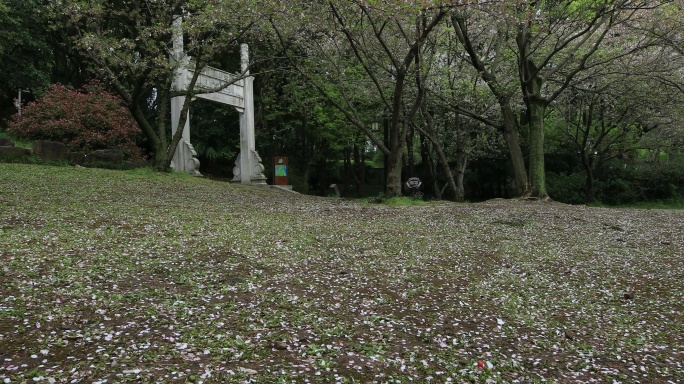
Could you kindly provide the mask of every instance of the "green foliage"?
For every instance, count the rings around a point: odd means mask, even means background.
[[[0,131],[0,138],[2,138],[10,140],[14,142],[14,146],[22,148],[26,148],[31,149],[32,147],[32,142],[29,140],[25,140],[14,136],[9,134],[8,132]]]
[[[144,6],[137,2],[64,0],[57,2],[49,2],[46,9],[56,30],[70,35],[70,53],[83,57],[85,67],[112,86],[136,118],[136,122],[146,137],[149,148],[154,152],[153,160],[157,169],[168,169],[180,137],[181,128],[173,138],[169,136],[169,116],[168,105],[177,92],[185,92],[186,97],[192,97],[193,89],[176,89],[172,86],[179,60],[168,60],[175,40],[177,15],[182,15],[180,26],[183,42],[183,52],[192,57],[194,63],[201,67],[220,59],[224,55],[236,55],[240,43],[246,40],[246,35],[260,18],[255,17],[255,5],[250,1],[203,0],[163,1],[145,2]],[[216,158],[229,155],[222,147],[203,147],[204,153]],[[184,120],[187,109],[183,109],[180,121]],[[235,72],[235,67],[223,68]]]
[[[47,31],[45,25],[44,15],[38,2],[34,0],[1,0],[0,5],[0,97],[17,97],[15,92],[21,89],[38,89],[46,86],[49,82],[49,72],[50,60],[46,60],[47,52],[51,52],[47,43]]]
[[[22,116],[14,115],[8,127],[8,131],[11,135],[30,140],[50,140],[63,142],[71,151],[88,152],[99,149],[121,149],[127,158],[136,159],[144,158],[143,150],[135,142],[139,135],[139,131],[129,112],[122,106],[120,100],[97,85],[88,86],[79,92],[55,83],[40,100],[27,105]]]
[[[652,161],[636,160],[626,163],[614,162],[610,164],[601,181],[597,182],[597,197],[603,203],[611,205],[624,205],[647,201],[675,201],[684,197],[684,160],[675,156],[675,159],[668,161]]]
[[[645,196],[641,192],[639,186],[629,180],[621,178],[613,178],[603,182],[597,182],[597,199],[603,203],[610,205],[621,205],[632,204],[638,201],[644,200]]]
[[[557,201],[570,204],[581,204],[585,202],[585,194],[584,189],[586,177],[585,173],[580,172],[568,174],[547,173],[546,177],[547,189],[551,197]]]
[[[228,106],[203,100],[197,100],[192,103],[191,124],[191,134],[193,146],[202,160],[202,164],[205,165],[205,159],[213,163],[220,163],[225,164],[234,161],[239,151],[239,117],[235,109]]]
[[[669,161],[657,161],[643,164],[636,169],[636,179],[641,182],[644,194],[648,200],[667,200],[684,196],[684,160],[680,158]]]
[[[169,158],[168,112],[164,112],[174,68],[168,56],[171,45],[173,15],[183,14],[183,36],[188,53],[197,61],[232,71],[237,69],[237,44],[250,39],[249,31],[257,31],[249,45],[253,60],[251,69],[256,78],[257,148],[268,168],[272,155],[288,155],[293,175],[300,174],[301,190],[306,190],[308,180],[323,187],[343,169],[342,164],[357,166],[365,160],[349,156],[351,146],[366,147],[366,135],[357,128],[395,111],[401,128],[417,94],[415,76],[420,73],[429,98],[427,110],[435,112],[435,136],[452,164],[456,155],[484,156],[498,145],[476,124],[463,123],[463,135],[451,112],[439,112],[440,103],[461,107],[498,125],[502,120],[497,100],[510,107],[515,119],[525,122],[518,64],[523,56],[538,66],[547,88],[540,97],[554,94],[576,68],[583,71],[575,77],[585,83],[576,88],[574,80],[564,95],[549,106],[576,104],[567,114],[568,120],[576,120],[586,102],[576,97],[576,89],[592,89],[591,93],[635,96],[641,103],[628,107],[650,119],[664,121],[661,112],[669,107],[653,100],[654,88],[648,81],[643,94],[634,91],[641,82],[633,75],[628,82],[620,75],[602,76],[603,71],[612,73],[610,61],[635,43],[629,29],[605,35],[606,40],[586,63],[579,65],[604,29],[597,27],[595,36],[582,35],[586,23],[602,11],[614,13],[614,25],[629,25],[630,20],[613,8],[621,3],[600,0],[515,2],[461,8],[447,2],[398,2],[387,0],[367,2],[267,2],[212,0],[133,2],[94,0],[0,0],[0,93],[0,106],[8,117],[17,88],[41,87],[61,61],[78,60],[78,73],[104,75],[136,113],[157,162]],[[205,169],[230,171],[238,148],[236,111],[221,106],[203,107],[199,101],[192,104],[192,141]],[[455,35],[455,23],[442,22],[419,47],[419,60],[405,60],[420,15],[429,15],[441,9],[430,4],[441,4],[464,16],[473,48],[485,63],[484,68],[497,81],[482,77],[483,70],[470,67],[464,48]],[[626,152],[624,144],[607,151],[625,131],[598,132],[595,116],[586,143],[597,146],[593,158],[599,173],[603,159]],[[583,184],[580,175],[548,176],[552,198],[570,202],[581,202]],[[567,120],[559,113],[545,121],[547,129],[544,141],[548,153],[550,145],[567,148],[574,138],[561,131]],[[622,191],[632,190],[632,175],[610,177],[602,174],[596,187]],[[430,149],[418,147],[420,137],[398,146],[409,147],[416,163],[429,159]],[[528,53],[516,51],[517,27],[529,26]],[[608,116],[619,98],[602,96],[601,115]],[[402,65],[410,67],[403,88],[394,88]],[[561,170],[552,169],[547,161],[546,171],[562,173],[578,172],[577,160]],[[270,27],[278,23],[285,40],[283,46],[270,45],[278,37]],[[680,188],[676,183],[653,195],[664,196],[679,194]],[[374,166],[384,165],[382,153],[367,151],[366,158],[375,156]],[[444,180],[441,167],[434,167],[435,179]],[[330,11],[332,4],[341,13],[338,23]],[[624,141],[631,146],[639,139],[630,134]],[[605,84],[627,84],[608,92]],[[489,184],[502,177],[496,174],[486,177]],[[623,65],[641,61],[638,54]],[[578,152],[572,147],[568,153],[574,158]],[[649,65],[661,65],[655,56]],[[371,22],[382,28],[372,31]],[[637,126],[629,121],[625,129]],[[291,70],[294,63],[302,72]],[[33,88],[30,97],[38,96]]]
[[[261,89],[258,102],[262,107],[260,113],[261,127],[257,127],[257,142],[261,143],[259,152],[266,161],[274,156],[289,156],[289,172],[297,179],[289,181],[298,192],[312,190],[316,185],[309,185],[309,179],[314,179],[314,184],[324,185],[335,179],[340,167],[345,151],[356,143],[363,146],[365,136],[347,122],[342,114],[314,89],[306,85],[303,79],[290,73],[278,72],[279,76],[271,75],[269,84],[256,83]]]
[[[18,157],[12,156],[8,156],[0,155],[0,163],[8,163],[31,164],[43,164],[42,160],[37,156],[32,154],[25,156]]]
[[[676,156],[674,160],[665,160],[648,161],[641,159],[635,159],[623,161],[611,161],[595,176],[594,189],[596,198],[600,203],[613,206],[642,204],[646,202],[667,202],[671,205],[684,198],[684,162]],[[547,184],[551,196],[557,201],[572,204],[582,204],[586,202],[585,190],[586,174],[583,170],[567,173],[547,173]]]
[[[290,168],[288,176],[288,182],[292,187],[294,191],[301,193],[308,193],[310,188],[308,181],[304,177],[304,176],[300,171],[295,168]]]
[[[630,208],[649,209],[676,209],[680,210],[684,209],[684,197],[679,197],[670,199],[658,201],[644,201],[636,202],[631,204],[623,205]]]

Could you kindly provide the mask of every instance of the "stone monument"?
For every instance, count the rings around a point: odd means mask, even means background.
[[[240,117],[240,152],[237,157],[233,171],[234,176],[233,181],[248,184],[266,184],[266,178],[263,173],[264,167],[255,147],[254,117],[253,78],[249,72],[249,53],[247,44],[241,44],[241,74],[237,75],[211,67],[204,67],[201,71],[196,82],[194,90],[198,93],[193,96],[236,107]],[[190,83],[196,67],[191,57],[184,52],[182,29],[182,18],[177,16],[174,22],[174,33],[172,61],[177,64],[177,71],[175,80],[173,85],[176,90],[186,90]],[[174,154],[172,165],[174,170],[187,172],[194,175],[200,175],[197,154],[190,141],[190,111],[184,127],[181,140]],[[184,95],[172,98],[171,107],[171,121],[173,134],[177,131],[181,111],[185,101]]]

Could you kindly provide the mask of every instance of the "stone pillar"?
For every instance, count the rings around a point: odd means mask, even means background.
[[[261,159],[256,151],[255,144],[254,115],[253,82],[254,78],[249,73],[249,53],[247,44],[241,44],[241,70],[244,77],[243,81],[244,91],[243,97],[244,103],[244,108],[240,113],[240,154],[236,163],[235,175],[234,181],[238,181],[238,175],[240,183],[247,183],[266,184],[266,179],[263,173],[264,168],[261,163]]]
[[[251,138],[254,134],[253,129],[253,111],[249,104],[251,100],[252,84],[252,79],[249,75],[249,56],[247,44],[241,44],[241,71],[245,76],[242,81],[244,85],[244,91],[243,95],[244,105],[244,109],[239,113],[240,125],[240,177],[241,183],[251,183],[251,172],[252,166],[251,157]]]
[[[185,144],[190,142],[190,131],[189,122],[190,114],[188,110],[188,117],[183,128],[182,137],[175,151],[172,164],[173,164],[173,170],[186,172],[191,171],[187,168],[188,162],[192,160],[192,155]],[[171,100],[171,112],[172,116],[171,120],[172,128],[172,135],[175,135],[179,124],[181,110],[185,101],[185,97],[176,97]]]
[[[177,171],[187,172],[197,176],[201,175],[198,170],[199,166],[199,162],[196,158],[196,153],[190,142],[190,110],[188,110],[187,118],[183,128],[182,137],[175,151],[172,163],[172,168]],[[189,59],[184,51],[184,45],[182,31],[182,17],[178,16],[174,19],[173,26],[173,46],[172,61],[177,65],[176,74],[173,84],[173,90],[184,90],[186,86],[185,82],[190,73],[186,68],[189,63]],[[186,98],[182,96],[172,98],[171,103],[171,123],[172,137],[177,132],[181,112]]]

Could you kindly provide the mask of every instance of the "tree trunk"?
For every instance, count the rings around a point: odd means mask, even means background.
[[[544,112],[545,108],[543,104],[536,102],[531,102],[528,104],[529,118],[529,156],[530,196],[542,199],[548,198],[545,183],[544,141]]]
[[[432,190],[435,196],[438,200],[441,199],[441,195],[439,195],[439,186],[438,188],[433,162],[430,154],[429,141],[424,133],[419,130],[420,147],[421,159],[421,163],[425,169],[427,169],[430,178],[429,180],[425,180],[424,185],[431,185]]]
[[[414,151],[414,146],[415,128],[410,124],[410,130],[408,136],[408,141],[406,146],[407,148],[407,156],[409,172],[409,177],[416,177],[415,171]]]
[[[403,151],[399,150],[393,150],[390,154],[388,159],[387,164],[389,168],[387,171],[386,195],[392,197],[401,196],[402,192],[402,182],[401,178],[402,174],[402,167],[403,163],[402,159]]]
[[[463,201],[463,189],[459,189],[454,179],[453,174],[449,166],[447,157],[440,142],[436,137],[434,133],[434,121],[427,108],[426,103],[421,106],[422,113],[426,120],[426,124],[425,128],[416,127],[422,135],[426,137],[432,144],[434,150],[438,157],[438,160],[447,179],[447,183],[448,185],[454,193],[454,197],[456,201]],[[440,197],[441,199],[441,192]]]
[[[463,197],[463,189],[459,190],[454,178],[451,170],[448,163],[448,160],[438,140],[434,139],[432,136],[428,136],[433,144],[433,148],[436,153],[438,157],[439,164],[441,165],[442,169],[446,176],[450,189],[454,192],[454,196],[456,201],[462,201]],[[460,195],[461,200],[458,199]],[[440,196],[441,199],[441,193]]]
[[[455,200],[461,202],[465,200],[464,176],[466,167],[467,167],[468,156],[465,152],[461,152],[457,154],[456,159],[457,166],[456,173],[456,178],[455,191],[456,193]]]
[[[528,196],[543,199],[548,199],[545,183],[544,144],[544,114],[546,105],[541,93],[543,81],[535,64],[531,59],[531,33],[528,26],[522,26],[516,37],[519,53],[518,67],[524,103],[527,109],[529,129],[529,179],[530,187]]]
[[[487,60],[483,60],[477,52],[474,43],[471,39],[468,31],[466,19],[464,14],[454,13],[451,15],[454,28],[459,40],[470,56],[470,61],[481,77],[487,84],[489,89],[497,99],[502,115],[503,122],[502,127],[503,135],[508,147],[512,162],[516,186],[516,192],[518,196],[524,196],[529,190],[529,183],[523,154],[520,146],[518,125],[515,114],[511,108],[510,95],[503,90],[506,88],[500,85],[495,72],[491,72],[487,69],[486,64]],[[528,41],[521,39],[528,36],[521,33],[518,37],[518,43],[522,49],[526,49]],[[493,45],[499,45],[499,41]]]
[[[166,150],[163,145],[164,144],[159,143],[153,150],[153,167],[156,171],[165,172],[169,172],[169,167],[166,166],[167,162],[167,154]]]
[[[359,199],[362,195],[363,183],[362,169],[360,149],[359,145],[355,143],[353,146],[353,159],[354,163],[351,169],[353,178],[356,185],[356,195]]]
[[[518,125],[515,115],[511,108],[509,103],[502,103],[501,109],[503,116],[503,135],[507,145],[512,163],[513,167],[516,186],[516,192],[517,196],[524,196],[529,190],[529,185],[524,156],[520,145]]]
[[[587,155],[586,151],[583,151],[582,156],[582,163],[584,168],[586,172],[585,191],[585,200],[587,204],[591,204],[595,201],[594,184],[594,176],[593,165],[591,159]]]
[[[442,200],[442,188],[440,188],[437,178],[437,169],[436,171],[437,166],[433,160],[431,155],[430,157],[429,155],[429,160],[428,162],[430,174],[432,181],[434,193],[437,200]]]
[[[405,122],[401,122],[400,117],[403,109],[402,100],[404,84],[406,72],[398,72],[393,94],[391,116],[389,124],[389,155],[386,164],[388,168],[386,175],[386,188],[385,192],[388,197],[402,196],[402,177],[403,155],[403,150],[406,140],[407,128]]]
[[[386,164],[387,168],[386,175],[386,188],[385,192],[388,197],[402,196],[402,179],[403,157],[403,150],[406,139],[406,131],[405,124],[400,125],[400,120],[399,116],[401,112],[401,107],[400,103],[401,97],[401,88],[400,84],[403,84],[403,76],[401,83],[397,81],[397,85],[395,89],[395,103],[392,117],[390,122],[389,131],[389,153]]]

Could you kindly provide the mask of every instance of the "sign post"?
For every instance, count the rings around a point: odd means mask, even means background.
[[[287,157],[276,156],[274,159],[274,165],[275,169],[274,174],[274,185],[281,185],[283,186],[288,185],[288,166]]]
[[[422,184],[421,180],[417,177],[410,177],[405,184],[407,191],[410,196],[415,198],[417,197],[421,197],[422,195]]]

